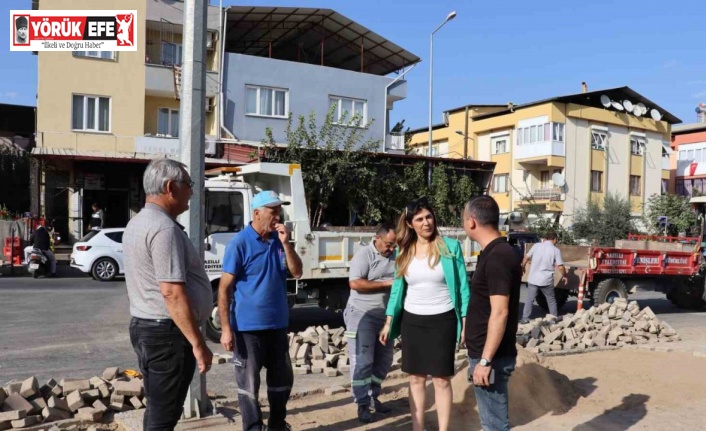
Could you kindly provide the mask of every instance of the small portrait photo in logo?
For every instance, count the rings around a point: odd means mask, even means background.
[[[14,45],[29,45],[29,16],[16,16],[14,24],[15,24],[14,33]]]

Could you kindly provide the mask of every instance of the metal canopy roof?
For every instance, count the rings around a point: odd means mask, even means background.
[[[419,62],[420,58],[381,36],[331,9],[284,7],[266,7],[232,6],[227,9],[225,51],[230,52],[320,65],[384,76]]]

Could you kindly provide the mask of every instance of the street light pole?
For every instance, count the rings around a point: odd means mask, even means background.
[[[433,37],[435,33],[456,16],[456,12],[454,11],[448,14],[446,18],[430,35],[430,63],[429,86],[429,99],[428,106],[429,110],[428,115],[428,156],[432,157],[432,119],[433,97]],[[431,167],[430,165],[428,174],[429,178],[429,183],[431,183]]]

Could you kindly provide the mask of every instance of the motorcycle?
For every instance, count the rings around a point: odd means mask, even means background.
[[[40,276],[46,276],[50,274],[50,262],[48,258],[42,250],[35,248],[31,252],[28,263],[28,270],[30,274],[32,274],[33,278],[37,278]]]

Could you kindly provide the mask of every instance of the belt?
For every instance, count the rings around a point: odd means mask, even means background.
[[[158,326],[173,325],[174,323],[172,319],[146,319],[134,317],[132,319],[137,323],[142,324],[148,326]]]

